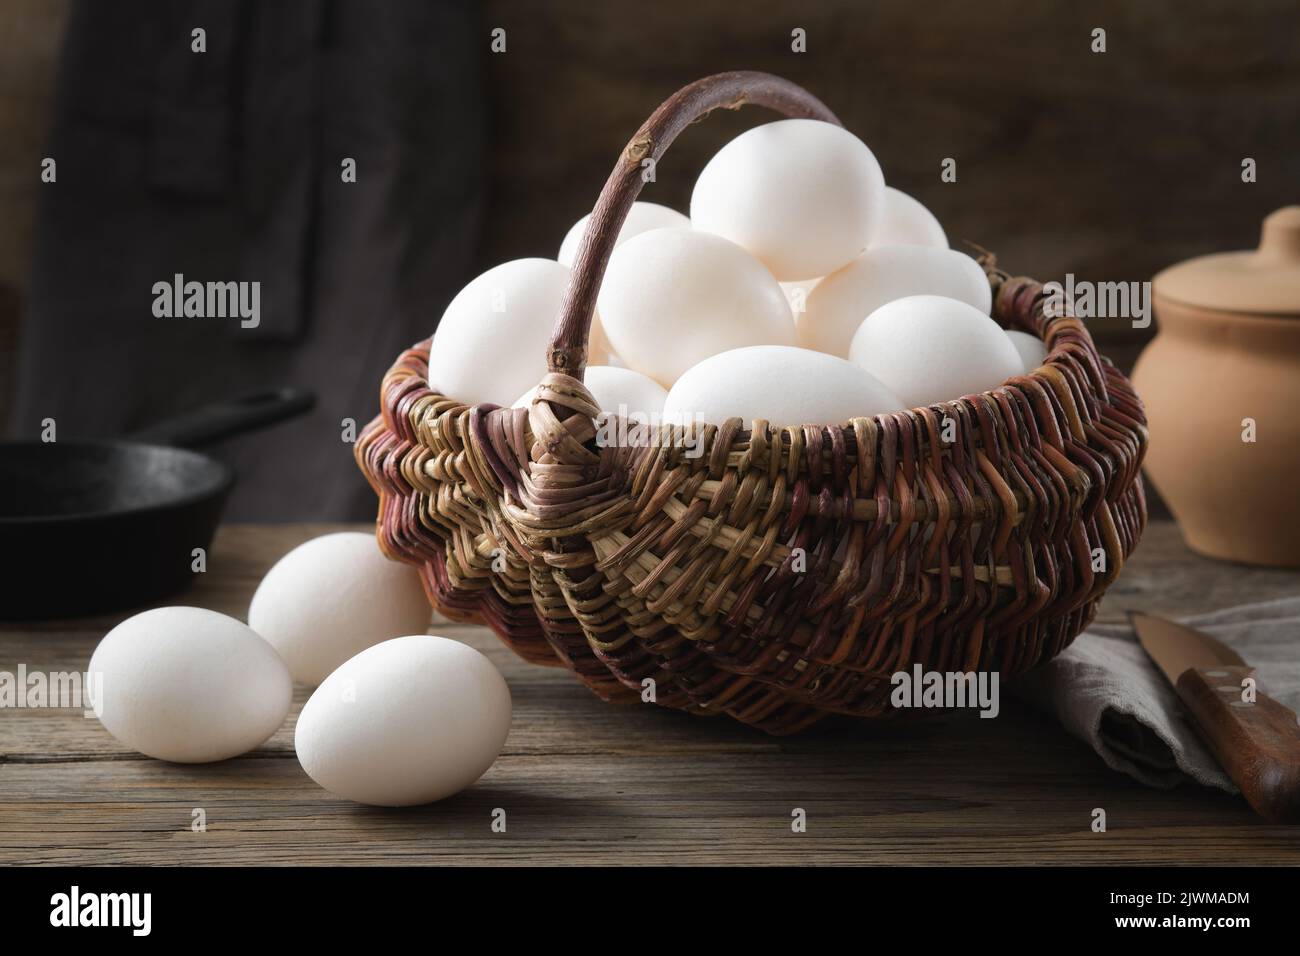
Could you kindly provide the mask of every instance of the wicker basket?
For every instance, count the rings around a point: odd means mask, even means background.
[[[996,670],[1004,681],[1056,655],[1092,620],[1099,600],[1137,543],[1147,517],[1139,469],[1148,440],[1142,406],[1126,378],[1098,353],[1082,321],[1045,315],[1040,284],[1000,272],[986,256],[997,320],[1044,338],[1050,353],[1045,366],[989,392],[930,407],[821,427],[730,420],[698,427],[703,453],[686,454],[681,427],[663,426],[655,441],[617,447],[595,440],[597,407],[582,381],[595,296],[617,233],[642,184],[643,159],[660,157],[680,131],[715,108],[757,104],[790,115],[838,122],[820,102],[797,86],[766,74],[729,72],[688,85],[664,103],[625,148],[593,211],[549,353],[549,368],[530,410],[464,405],[426,382],[428,340],[404,353],[383,380],[380,416],[363,431],[355,456],[379,497],[378,538],[386,555],[419,565],[432,604],[452,619],[486,623],[524,659],[541,664],[564,664],[605,700],[639,700],[650,685],[658,704],[702,714],[725,714],[774,734],[796,733],[831,712],[865,717],[889,714],[890,675],[916,665],[939,671]],[[955,423],[955,442],[940,441],[946,417]]]

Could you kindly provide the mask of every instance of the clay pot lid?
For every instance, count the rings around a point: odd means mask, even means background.
[[[1202,256],[1170,266],[1153,277],[1155,295],[1189,305],[1222,311],[1295,316],[1300,317],[1300,204],[1278,209],[1263,220],[1259,249]]]

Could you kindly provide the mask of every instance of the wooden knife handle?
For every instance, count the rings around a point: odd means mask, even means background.
[[[1175,687],[1202,738],[1258,815],[1273,823],[1300,823],[1300,729],[1295,712],[1259,691],[1252,703],[1243,699],[1243,680],[1254,675],[1252,667],[1224,666],[1215,668],[1185,670]]]

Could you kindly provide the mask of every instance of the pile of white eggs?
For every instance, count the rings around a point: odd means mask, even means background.
[[[586,385],[604,411],[675,423],[767,420],[774,425],[829,424],[941,402],[988,390],[1041,365],[1047,354],[1041,341],[1024,333],[1004,330],[990,317],[991,291],[982,267],[969,256],[949,248],[944,228],[919,201],[887,185],[871,150],[850,132],[827,122],[789,118],[753,128],[726,144],[703,169],[694,187],[689,216],[649,202],[635,202],[616,242],[602,285],[593,322]],[[544,373],[547,346],[588,218],[569,229],[556,260],[524,259],[503,263],[475,279],[449,304],[431,341],[428,378],[432,387],[462,402],[526,406]]]
[[[617,239],[598,298],[585,383],[607,412],[677,423],[764,419],[775,425],[834,424],[984,392],[1043,363],[1045,347],[1034,337],[1001,329],[990,317],[990,286],[976,261],[949,248],[943,227],[919,202],[886,184],[871,150],[841,127],[812,120],[785,120],[750,129],[716,153],[696,181],[689,216],[651,203],[635,203]],[[247,623],[197,607],[160,608],[134,616],[106,634],[88,667],[100,691],[94,706],[107,730],[129,747],[165,761],[200,762],[227,759],[261,745],[280,728],[290,709],[294,681],[316,687],[295,724],[295,750],[306,772],[327,790],[368,804],[407,805],[440,799],[476,781],[499,755],[510,726],[511,698],[503,677],[484,656],[463,644],[426,634],[431,614],[415,570],[382,557],[371,535],[344,533],[317,538],[290,552],[266,574],[251,603]],[[467,404],[526,405],[544,374],[547,346],[587,223],[583,218],[566,235],[557,258],[508,261],[471,281],[449,304],[433,337],[429,358],[430,386]]]
[[[305,772],[326,790],[359,802],[392,807],[440,800],[470,785],[490,768],[503,747],[511,723],[511,695],[504,679],[487,657],[461,642],[426,634],[432,615],[416,570],[383,557],[373,535],[347,532],[318,537],[290,551],[265,575],[250,604],[247,624],[214,611],[191,607],[162,607],[137,614],[112,629],[99,643],[89,663],[94,710],[105,728],[121,743],[148,756],[171,762],[200,763],[230,759],[262,745],[282,726],[291,708],[294,682],[316,687],[295,722],[295,751]]]

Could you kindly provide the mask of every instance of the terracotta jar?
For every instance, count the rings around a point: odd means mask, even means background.
[[[1300,206],[1289,206],[1266,217],[1258,250],[1205,256],[1177,264],[1159,273],[1153,280],[1153,301],[1160,331],[1136,364],[1132,380],[1146,407],[1150,433],[1146,471],[1172,511],[1190,548],[1208,556],[1259,565],[1300,566]]]

